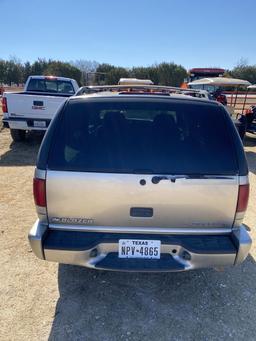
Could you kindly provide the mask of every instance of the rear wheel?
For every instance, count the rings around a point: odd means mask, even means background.
[[[10,131],[12,138],[14,142],[21,142],[25,140],[26,132],[25,130],[15,129],[11,129]]]

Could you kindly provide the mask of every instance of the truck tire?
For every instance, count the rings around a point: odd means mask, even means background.
[[[10,129],[10,131],[12,138],[14,142],[21,142],[25,140],[26,132],[25,130],[15,129]]]

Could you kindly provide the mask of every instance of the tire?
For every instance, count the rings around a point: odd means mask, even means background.
[[[11,136],[14,142],[20,142],[24,141],[26,136],[26,132],[25,130],[15,129],[10,129]]]

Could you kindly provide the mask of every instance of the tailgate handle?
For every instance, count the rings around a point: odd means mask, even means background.
[[[42,101],[33,101],[33,105],[36,106],[43,106],[44,104],[44,102]]]
[[[133,217],[152,217],[153,215],[153,208],[134,207],[130,209],[130,216]]]
[[[179,179],[231,179],[231,180],[235,178],[231,176],[212,175],[196,174],[189,174],[187,175],[176,175],[166,176],[167,175],[159,176],[153,176],[151,180],[153,184],[157,184],[161,181],[164,180],[168,180],[174,183]]]

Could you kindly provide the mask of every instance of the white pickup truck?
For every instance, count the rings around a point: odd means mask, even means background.
[[[14,141],[23,141],[26,136],[26,132],[34,130],[39,131],[45,131],[49,125],[51,120],[60,107],[66,100],[69,97],[75,94],[79,88],[77,82],[73,79],[61,77],[45,76],[30,76],[27,81],[23,92],[4,92],[2,99],[3,121],[4,126],[10,129],[11,136]]]

